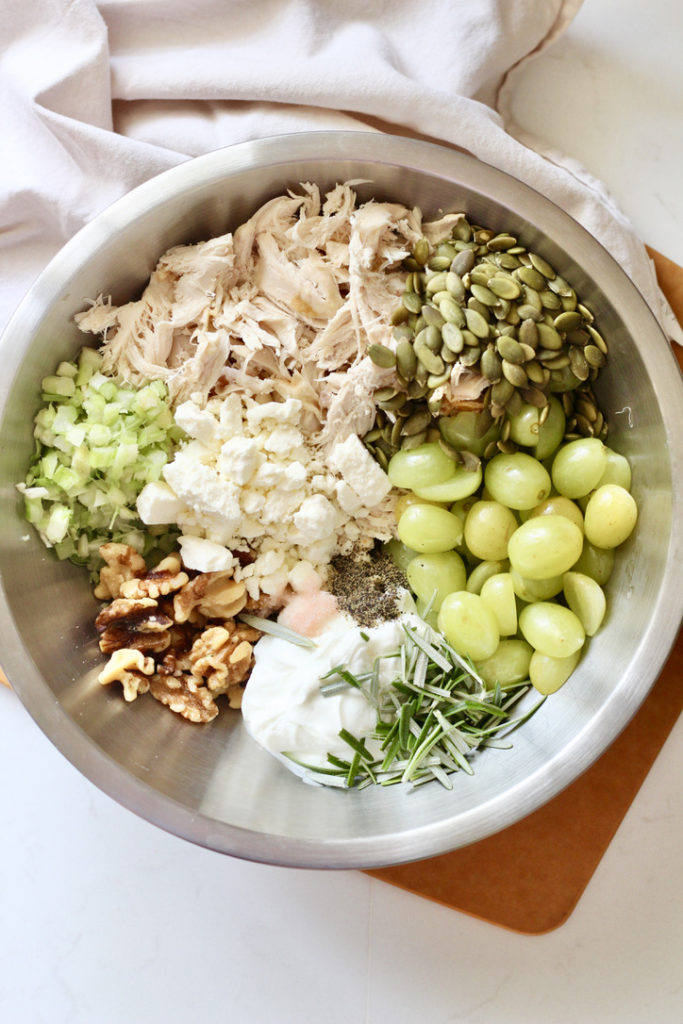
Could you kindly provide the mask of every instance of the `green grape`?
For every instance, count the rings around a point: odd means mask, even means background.
[[[394,563],[405,573],[408,565],[415,557],[415,551],[407,547],[399,540],[394,538],[382,546]]]
[[[464,538],[469,550],[476,558],[493,561],[507,558],[507,548],[509,539],[518,526],[517,520],[511,510],[498,502],[481,500],[475,503],[467,514],[464,526]]]
[[[463,499],[473,494],[480,486],[482,479],[482,470],[480,466],[470,471],[462,466],[456,466],[451,460],[451,476],[440,482],[427,485],[413,485],[412,490],[421,498],[437,502],[451,503]]]
[[[416,487],[439,483],[453,475],[454,464],[452,460],[441,448],[438,443],[426,443],[411,450],[401,450],[395,453],[390,460],[387,469],[387,474],[393,486],[414,490]]]
[[[498,682],[503,688],[522,681],[529,677],[529,666],[533,651],[530,645],[522,638],[501,639],[493,655],[484,661],[477,663],[477,672],[486,684],[492,688]]]
[[[554,657],[543,654],[535,650],[531,657],[529,667],[529,677],[533,686],[542,694],[547,695],[554,693],[566,682],[576,667],[581,657],[581,649],[566,657]]]
[[[526,447],[535,447],[538,443],[540,428],[540,409],[530,404],[523,404],[519,412],[509,418],[510,426],[510,439],[516,444]]]
[[[536,458],[526,453],[517,452],[510,454],[500,454],[493,457],[486,466],[484,478],[486,487],[492,498],[512,509],[531,509],[548,496],[551,490],[551,480],[547,471]]]
[[[630,492],[632,480],[631,467],[626,457],[614,451],[608,447],[606,450],[607,454],[607,461],[606,466],[601,478],[596,485],[596,488],[608,483],[617,484]]]
[[[515,594],[522,600],[528,603],[548,600],[561,592],[563,588],[563,575],[558,575],[544,579],[536,580],[531,580],[521,576],[517,570],[510,568],[510,574]]]
[[[577,616],[581,622],[587,636],[594,636],[603,621],[606,609],[606,599],[603,591],[599,584],[589,576],[579,572],[573,571],[564,574],[563,587],[565,598],[569,607]]]
[[[453,448],[459,451],[468,451],[481,458],[490,443],[497,440],[500,435],[500,425],[494,421],[489,411],[479,412],[464,410],[452,416],[443,416],[439,418],[438,428],[445,441]]]
[[[604,549],[596,547],[584,539],[583,549],[579,558],[572,568],[576,572],[580,572],[589,576],[602,586],[606,585],[610,578],[613,569],[615,558],[615,553],[613,549]]]
[[[536,457],[540,460],[548,459],[554,453],[561,443],[565,434],[566,420],[564,410],[561,402],[556,397],[551,396],[549,402],[549,412],[545,421],[541,426],[535,452]]]
[[[584,520],[585,535],[590,543],[601,548],[615,548],[624,542],[630,535],[636,524],[638,513],[636,502],[626,489],[616,484],[604,484],[597,489],[589,500],[585,511]]]
[[[538,602],[524,606],[519,616],[519,627],[524,638],[539,652],[553,658],[567,658],[580,649],[585,642],[585,634],[579,619],[571,610],[553,602]]]
[[[509,567],[509,563],[506,559],[498,561],[483,561],[474,567],[470,573],[467,580],[466,588],[469,592],[480,595],[482,587],[486,580],[495,575],[506,571]]]
[[[508,546],[508,556],[512,567],[529,580],[540,580],[559,575],[569,570],[580,556],[583,544],[583,536],[580,529],[566,517],[559,515],[548,515],[534,517],[521,524],[511,537]]]
[[[459,519],[444,508],[428,504],[416,504],[408,507],[401,517],[397,525],[398,536],[402,543],[416,552],[429,553],[448,551],[452,549],[460,542],[463,532],[462,524]]]
[[[547,515],[560,515],[564,516],[574,523],[583,533],[583,514],[579,506],[570,499],[560,495],[554,495],[549,497],[529,512],[528,519],[534,516]]]
[[[562,441],[565,429],[565,414],[561,403],[552,395],[549,404],[549,410],[543,423],[540,423],[541,411],[538,407],[528,404],[523,405],[518,413],[510,417],[510,439],[517,444],[535,449],[534,453],[537,459],[542,460],[552,454]]]
[[[485,660],[493,655],[498,646],[500,637],[496,617],[480,596],[466,591],[458,591],[445,596],[438,615],[438,629],[461,656],[470,658],[476,662]]]
[[[607,466],[607,448],[598,438],[581,438],[565,444],[556,454],[552,464],[552,483],[559,493],[569,498],[579,498],[587,494],[595,488]]]
[[[414,493],[409,491],[401,494],[397,500],[394,509],[394,515],[397,523],[403,513],[410,505],[417,504],[433,504],[439,507],[446,507],[447,503],[431,502],[419,497]]]
[[[406,575],[411,588],[417,597],[427,605],[431,601],[434,612],[438,611],[445,596],[452,592],[464,589],[467,575],[465,565],[462,559],[456,552],[450,551],[422,554],[412,558],[406,569]]]
[[[483,583],[480,594],[482,599],[494,613],[498,623],[500,636],[513,636],[517,631],[517,612],[516,597],[510,573],[499,573],[490,577]]]

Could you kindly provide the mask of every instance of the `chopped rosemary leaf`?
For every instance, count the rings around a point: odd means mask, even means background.
[[[345,788],[362,787],[372,784],[384,786],[406,782],[414,786],[435,780],[448,789],[452,788],[451,775],[458,771],[473,775],[472,754],[488,747],[502,747],[501,740],[529,719],[543,704],[545,697],[516,719],[511,719],[510,711],[529,690],[529,680],[502,687],[497,683],[489,689],[468,659],[461,657],[448,643],[425,625],[423,633],[416,626],[405,627],[406,638],[397,650],[375,659],[372,670],[356,676],[342,665],[335,666],[322,678],[321,693],[328,695],[341,692],[349,686],[358,689],[377,712],[376,727],[370,735],[357,737],[344,728],[338,734],[350,749],[350,761],[328,753],[329,768],[319,769],[305,764],[311,771],[338,777]],[[396,660],[395,675],[390,685],[380,687],[380,661]],[[376,759],[366,744],[372,740],[381,752]]]
[[[301,647],[312,648],[316,647],[316,643],[311,639],[300,634],[272,620],[242,612],[237,617],[244,623],[265,633],[284,640]]]

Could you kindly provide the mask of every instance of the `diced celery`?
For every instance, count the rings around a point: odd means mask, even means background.
[[[59,464],[59,458],[57,452],[53,450],[46,453],[41,460],[41,474],[49,480],[53,478],[56,470]]]
[[[65,465],[60,465],[57,469],[54,475],[54,480],[56,484],[69,494],[83,486],[84,481],[82,477],[71,468]]]
[[[68,442],[74,449],[78,449],[83,445],[87,432],[87,426],[83,423],[76,423],[72,426],[67,428],[65,432],[65,437]]]
[[[115,445],[104,445],[104,446],[92,448],[90,454],[90,462],[92,469],[101,470],[107,469],[112,465],[116,451]]]
[[[107,380],[99,389],[99,393],[104,397],[107,402],[112,402],[117,396],[119,389],[116,383],[112,380]]]
[[[88,429],[88,442],[94,447],[99,447],[108,445],[112,439],[112,433],[109,427],[101,423],[95,423]]]
[[[64,397],[72,397],[75,393],[76,387],[73,378],[64,376],[50,375],[42,379],[41,386],[44,400],[50,400],[51,397],[59,398]]]
[[[72,515],[71,511],[67,506],[60,504],[55,504],[49,515],[47,523],[45,527],[45,535],[49,544],[53,545],[63,540],[66,535]]]
[[[77,374],[77,366],[75,363],[62,361],[57,368],[56,373],[59,376],[71,377],[74,378]]]

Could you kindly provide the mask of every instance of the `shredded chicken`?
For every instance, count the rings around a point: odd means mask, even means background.
[[[423,223],[421,212],[395,203],[368,202],[359,206],[351,184],[339,184],[322,198],[317,185],[304,183],[300,195],[288,194],[269,201],[235,231],[202,243],[172,248],[162,257],[140,299],[118,308],[102,297],[77,318],[81,330],[104,335],[105,368],[138,385],[154,377],[165,381],[175,404],[194,396],[224,395],[236,390],[267,398],[300,398],[304,408],[302,427],[322,443],[364,433],[373,423],[372,393],[387,376],[364,355],[372,342],[394,346],[390,317],[405,285],[401,263],[422,234],[434,242],[448,236],[459,215],[452,214],[432,223]]]

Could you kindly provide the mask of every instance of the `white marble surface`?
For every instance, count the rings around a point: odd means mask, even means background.
[[[0,1020],[9,1024],[174,1024],[187,1021],[234,1022],[411,1024],[417,1020],[474,1024],[677,1024],[683,1017],[683,877],[680,869],[683,850],[683,721],[674,730],[573,914],[560,929],[540,937],[519,936],[415,897],[356,872],[322,873],[282,869],[240,862],[194,847],[137,819],[86,782],[43,737],[11,692],[0,689]],[[683,7],[675,0],[588,0],[573,25],[552,50],[527,67],[517,84],[514,113],[522,125],[578,158],[607,184],[646,241],[683,264],[683,195],[681,191],[683,92]]]

